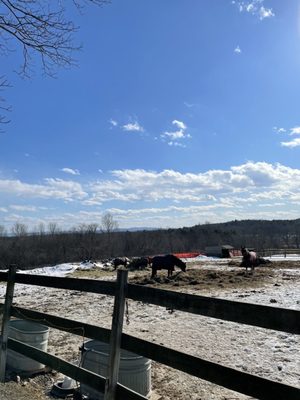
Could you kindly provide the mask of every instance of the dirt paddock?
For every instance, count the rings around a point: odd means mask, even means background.
[[[129,323],[123,325],[125,333],[227,366],[276,381],[300,387],[299,358],[299,338],[295,335],[263,329],[195,315],[178,311],[169,312],[166,308],[129,300],[126,319]],[[176,270],[170,280],[166,276],[166,271],[159,271],[157,279],[150,279],[151,270],[129,272],[129,283],[145,285],[194,294],[287,308],[300,309],[299,283],[300,279],[300,261],[279,261],[257,268],[253,275],[240,268],[237,261],[222,260],[207,262],[190,262],[185,273]],[[40,288],[16,285],[14,303],[19,306],[29,308],[72,319],[104,327],[110,329],[114,299],[108,296],[46,288]],[[243,400],[249,397],[188,375],[152,361],[151,377],[153,393],[150,399],[175,400]],[[53,384],[63,378],[60,374],[53,371],[27,379],[22,379],[18,382],[11,381],[0,385],[0,400],[23,400],[35,399],[40,400],[52,398],[49,392]],[[78,365],[80,354],[79,348],[86,338],[57,330],[51,326],[48,348],[49,352]],[[91,270],[76,271],[73,276],[100,279],[115,279],[116,272],[105,272],[96,268]]]

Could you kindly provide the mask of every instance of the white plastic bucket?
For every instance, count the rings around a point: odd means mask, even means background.
[[[151,360],[137,354],[121,349],[120,364],[118,379],[119,383],[145,396],[149,396],[151,391]],[[82,367],[105,377],[107,376],[107,371],[109,355],[109,344],[93,340],[85,342],[82,358]],[[104,394],[97,391],[86,385],[81,384],[81,393],[89,396],[90,399],[100,400],[104,398]]]
[[[9,323],[9,329],[8,336],[21,342],[30,345],[43,351],[47,351],[48,339],[49,333],[49,329],[47,326],[36,323],[30,321],[22,320],[11,320]],[[12,369],[16,371],[23,372],[37,372],[43,369],[45,365],[40,363],[25,356],[12,350],[8,349],[7,354],[7,365]]]

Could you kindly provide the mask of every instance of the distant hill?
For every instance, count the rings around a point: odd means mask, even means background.
[[[146,227],[131,227],[129,228],[118,228],[117,231],[120,232],[127,232],[125,231],[131,232],[148,231],[158,230],[160,228]]]
[[[178,234],[183,233],[195,237],[202,248],[206,246],[222,244],[230,244],[235,247],[239,247],[243,245],[257,249],[266,248],[300,248],[300,219],[294,220],[236,220],[223,223],[217,223],[198,225],[188,228],[182,228],[177,230]]]

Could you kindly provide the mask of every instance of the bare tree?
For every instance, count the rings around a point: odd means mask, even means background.
[[[98,226],[99,225],[95,223],[87,224],[83,223],[72,229],[74,233],[78,233],[80,234],[78,239],[77,248],[78,249],[80,258],[85,260],[94,258],[95,252],[95,245],[96,237]]]
[[[92,224],[88,224],[87,227],[87,232],[90,234],[96,235],[94,234],[96,234],[99,227],[100,226],[96,223],[90,223]]]
[[[40,222],[37,227],[36,229],[37,233],[41,236],[45,235],[46,230],[44,222]]]
[[[11,230],[12,234],[17,237],[23,237],[27,236],[28,232],[28,228],[27,225],[24,224],[19,222],[17,222],[12,226]]]
[[[86,233],[87,227],[85,223],[82,223],[78,225],[74,227],[73,226],[73,231],[77,233],[80,233],[82,235]]]
[[[50,222],[48,225],[48,230],[49,234],[54,236],[54,235],[59,233],[60,230],[57,223],[53,222]]]
[[[0,111],[3,112],[7,113],[7,112],[11,111],[11,107],[5,104],[5,101],[3,97],[1,95],[0,98]],[[0,90],[1,92],[6,88],[10,86],[8,82],[5,78],[4,76],[0,76]],[[1,115],[0,113],[0,124],[6,124],[10,122],[5,115]],[[0,45],[0,49],[1,51],[1,47]]]
[[[23,62],[21,66],[20,73],[24,76],[30,76],[32,72],[33,58],[37,55],[40,59],[43,72],[48,75],[53,76],[57,67],[68,67],[74,65],[75,61],[73,57],[73,52],[81,47],[75,44],[73,35],[78,29],[74,22],[66,17],[66,10],[64,2],[60,0],[50,0],[46,1],[38,0],[0,0],[0,56],[4,56],[13,50],[17,49],[22,51],[23,57]],[[69,0],[74,4],[77,9],[81,10],[84,4],[92,4],[100,6],[109,3],[109,0]],[[7,87],[7,82],[3,76],[0,80],[0,88]],[[6,118],[0,115],[0,122],[7,122]]]
[[[6,236],[6,232],[7,234],[5,226],[1,225],[0,226],[0,237]]]
[[[110,233],[112,232],[118,228],[118,222],[114,220],[113,216],[111,213],[107,212],[102,216],[101,221],[102,232]]]

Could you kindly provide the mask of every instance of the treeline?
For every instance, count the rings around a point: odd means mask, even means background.
[[[0,269],[6,268],[11,264],[15,264],[21,269],[27,269],[39,266],[87,260],[103,260],[121,256],[145,256],[168,253],[204,251],[206,246],[228,244],[238,248],[242,245],[253,248],[259,251],[270,248],[300,248],[300,219],[295,220],[275,220],[271,221],[255,220],[232,221],[227,223],[199,225],[175,229],[148,230],[131,232],[116,231],[116,226],[106,226],[106,230],[98,231],[97,226],[83,226],[79,229],[68,232],[63,232],[53,228],[51,232],[28,233],[25,229],[19,229],[14,236],[1,235],[0,240]]]

